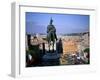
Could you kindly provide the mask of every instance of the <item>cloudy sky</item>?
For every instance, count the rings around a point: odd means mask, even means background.
[[[63,34],[76,33],[85,32],[89,31],[89,15],[82,15],[76,14],[78,15],[74,14],[57,14],[43,13],[26,12],[25,17],[26,15],[26,23],[25,21],[26,27],[26,33],[31,34],[37,33],[41,33],[46,34],[48,24],[49,24],[51,18],[51,16],[53,20],[53,24],[55,27],[57,32],[55,33],[59,34]]]

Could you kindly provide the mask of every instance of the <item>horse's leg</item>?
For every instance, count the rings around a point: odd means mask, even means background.
[[[54,51],[54,40],[53,43],[53,47],[52,45],[53,49],[53,53]]]
[[[50,43],[48,41],[49,52],[50,52]]]

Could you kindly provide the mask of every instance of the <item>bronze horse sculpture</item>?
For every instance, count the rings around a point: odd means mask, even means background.
[[[47,39],[49,50],[50,53],[50,47],[51,45],[53,50],[52,50],[54,53],[54,43],[55,43],[57,39],[56,30],[55,26],[51,23],[53,23],[53,21],[51,17],[50,23],[47,27]]]

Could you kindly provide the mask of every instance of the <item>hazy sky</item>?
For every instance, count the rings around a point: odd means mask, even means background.
[[[57,32],[55,33],[59,34],[63,34],[74,33],[85,32],[89,31],[89,15],[82,15],[76,14],[78,15],[74,14],[56,14],[44,13],[40,13],[26,12],[26,33],[30,34],[39,33],[46,33],[47,31],[47,27],[50,21],[50,20],[52,16],[53,21],[53,25],[55,26]]]

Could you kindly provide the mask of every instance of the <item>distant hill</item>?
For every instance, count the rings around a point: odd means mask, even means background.
[[[83,32],[81,33],[74,33],[64,34],[61,35],[65,36],[80,36],[85,34],[89,34],[89,32]]]

